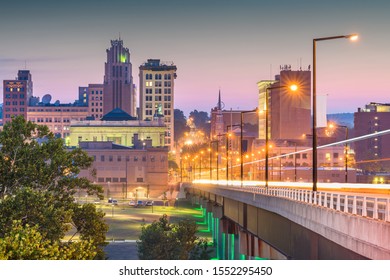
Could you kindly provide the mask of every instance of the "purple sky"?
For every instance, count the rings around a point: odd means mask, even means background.
[[[138,67],[149,58],[158,58],[164,61],[173,61],[178,67],[175,92],[175,107],[184,111],[186,115],[193,109],[208,111],[216,105],[219,88],[227,109],[254,109],[257,105],[257,81],[272,78],[278,73],[280,65],[290,64],[293,70],[312,64],[312,39],[318,37],[359,33],[360,39],[353,43],[346,40],[318,42],[317,77],[317,93],[328,95],[328,113],[353,112],[370,101],[389,103],[390,82],[389,78],[390,56],[389,17],[390,1],[333,1],[269,1],[253,0],[231,1],[176,0],[172,1],[128,1],[123,0],[103,1],[69,1],[59,4],[46,1],[20,1],[2,4],[0,22],[0,32],[2,39],[0,46],[0,79],[14,79],[19,69],[27,68],[33,73],[34,95],[39,96],[49,93],[53,96],[53,101],[70,102],[77,98],[78,86],[102,82],[106,50],[110,45],[110,40],[118,38],[119,32],[126,47],[130,48],[134,79],[138,89]]]

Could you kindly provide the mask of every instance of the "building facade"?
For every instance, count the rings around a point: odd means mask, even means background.
[[[263,80],[257,83],[259,92],[259,110],[264,113],[259,115],[259,138],[265,140],[265,111],[268,106],[269,135],[269,139],[297,139],[301,138],[303,134],[307,134],[311,133],[311,72],[308,70],[291,71],[290,68],[285,66],[275,78],[275,80]],[[293,84],[298,86],[297,91],[290,91],[289,86]],[[270,87],[277,88],[268,91],[268,100],[266,100],[266,89]]]
[[[164,138],[166,128],[162,121],[151,121],[129,120],[119,120],[115,121],[103,120],[95,120],[93,121],[71,121],[70,134],[66,144],[69,146],[78,146],[80,141],[111,141],[115,144],[131,147],[135,145],[135,140],[140,139],[146,143],[145,141],[152,141],[151,147],[165,147]]]
[[[27,120],[40,125],[46,125],[52,133],[53,132],[57,137],[66,139],[70,134],[70,127],[71,121],[82,121],[86,119],[88,115],[88,106],[80,106],[73,104],[44,104],[40,103],[35,106],[28,106],[27,111]]]
[[[132,148],[114,144],[110,141],[96,142],[80,142],[80,148],[87,152],[89,156],[94,158],[93,166],[88,170],[82,170],[78,176],[85,177],[91,181],[103,186],[104,190],[104,196],[107,198],[126,199],[143,198],[156,198],[160,196],[167,190],[168,184],[168,151],[167,147],[156,148],[149,145],[145,146],[140,143]],[[91,172],[92,169],[96,171],[96,175],[92,177]]]
[[[89,114],[87,114],[95,119],[101,119],[103,116],[104,97],[105,97],[103,84],[90,84],[88,85],[87,94],[88,110]]]
[[[5,123],[11,120],[12,116],[17,116],[21,115],[27,118],[27,108],[33,93],[33,87],[32,76],[29,70],[19,70],[18,75],[15,80],[3,80],[3,122]]]
[[[390,172],[390,161],[388,160],[390,157],[390,135],[383,135],[385,136],[372,137],[367,139],[354,142],[357,166],[361,168],[366,172],[378,173],[379,172]],[[354,113],[354,125],[355,137],[357,137],[375,133],[385,130],[390,129],[390,104],[372,103],[367,104],[364,108],[358,108],[358,111]]]
[[[149,59],[144,64],[139,67],[140,111],[139,119],[144,120],[151,120],[157,116],[163,115],[166,126],[165,141],[166,145],[172,150],[174,145],[174,81],[176,77],[176,73],[177,67],[172,63],[164,63],[157,59]]]
[[[119,108],[132,116],[136,116],[136,103],[135,88],[132,75],[132,65],[130,61],[130,54],[129,50],[123,46],[123,42],[120,38],[119,40],[111,40],[111,45],[110,49],[107,49],[107,61],[105,64],[105,69],[103,90],[104,94],[103,115],[104,115],[117,108]]]

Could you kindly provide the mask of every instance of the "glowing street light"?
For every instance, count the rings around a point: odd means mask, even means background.
[[[317,127],[317,118],[316,114],[317,110],[316,101],[316,45],[317,41],[321,41],[339,39],[350,39],[351,41],[355,41],[359,38],[357,34],[351,34],[347,35],[344,35],[328,37],[317,38],[313,39],[313,92],[312,99],[313,115],[312,126],[313,136],[312,147],[313,153],[312,174],[313,186],[312,190],[317,191],[318,172],[317,167],[317,131],[316,133]]]
[[[265,187],[268,188],[268,184],[269,178],[268,174],[269,154],[269,148],[270,148],[268,143],[269,141],[269,126],[268,122],[269,118],[269,111],[268,107],[269,91],[271,90],[284,88],[288,88],[292,91],[296,91],[298,89],[298,85],[293,84],[289,86],[285,85],[272,87],[272,86],[266,88],[265,101],[265,152]]]
[[[256,109],[247,111],[241,111],[240,117],[241,115],[240,122],[240,173],[241,187],[243,187],[243,115],[246,113],[251,113],[256,112],[258,111],[257,107]]]

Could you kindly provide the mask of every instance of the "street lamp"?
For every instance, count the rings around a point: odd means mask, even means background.
[[[220,136],[219,134],[217,140],[214,140],[210,141],[210,145],[211,149],[210,154],[210,167],[212,163],[211,152],[212,154],[212,143],[216,143],[216,147],[217,151],[216,153],[216,157],[217,163],[216,161],[216,166],[217,182],[219,179],[219,173],[218,175],[219,169],[219,159],[218,161],[219,157],[219,136]],[[211,173],[211,168],[210,170],[210,175]],[[209,176],[211,177],[211,175]],[[211,178],[209,179],[211,180]]]
[[[292,91],[296,91],[298,88],[298,86],[294,84],[289,86],[285,85],[278,86],[272,87],[271,86],[266,88],[265,101],[265,187],[268,188],[268,184],[269,178],[268,174],[269,150],[269,143],[268,145],[269,139],[269,112],[268,107],[269,91],[276,89],[288,88]]]
[[[243,115],[246,113],[250,113],[257,112],[257,107],[256,109],[247,111],[241,111],[240,117],[241,115],[240,122],[240,173],[241,187],[243,187]]]
[[[345,152],[345,183],[349,182],[348,181],[348,142],[347,144],[348,136],[348,126],[342,125],[337,125],[337,128],[345,128],[345,132],[346,132],[345,136],[345,140],[346,140],[344,148]],[[328,125],[331,127],[333,127],[333,124]]]
[[[229,137],[232,137],[233,134],[232,129],[235,126],[241,126],[237,124],[231,124],[226,126],[226,134],[225,132],[226,138],[226,180],[228,183],[229,179],[229,144]],[[230,128],[230,133],[229,130],[229,126]],[[232,155],[231,156],[232,158]],[[232,167],[232,164],[231,165]]]
[[[317,38],[313,39],[313,89],[312,102],[313,110],[312,129],[313,139],[312,143],[313,159],[312,174],[313,186],[312,190],[317,192],[317,183],[318,179],[317,166],[317,135],[316,128],[317,130],[316,101],[316,45],[317,41],[321,41],[339,39],[349,39],[353,41],[358,39],[358,34],[349,34],[351,35],[346,35],[327,37]]]

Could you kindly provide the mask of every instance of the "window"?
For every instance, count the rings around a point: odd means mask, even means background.
[[[307,153],[304,153],[302,156],[303,159],[307,159]]]
[[[153,101],[152,96],[146,96],[146,99],[144,100],[148,101],[152,101],[152,99]]]
[[[333,153],[333,158],[337,159],[339,157],[339,153]]]
[[[143,162],[146,162],[146,156],[143,156],[142,159]]]
[[[155,101],[162,101],[162,100],[161,96],[155,96]]]
[[[137,178],[137,182],[143,182],[143,178]]]
[[[150,156],[150,161],[153,162],[155,161],[155,156]]]
[[[121,155],[118,155],[117,160],[119,162],[123,161],[122,160],[122,159]]]
[[[109,161],[112,162],[113,160],[113,156],[111,154],[109,157]]]
[[[134,156],[134,162],[137,162],[138,161],[138,157],[136,156]]]
[[[101,155],[101,160],[100,158],[101,162],[103,162],[105,161],[105,156],[103,155]]]

